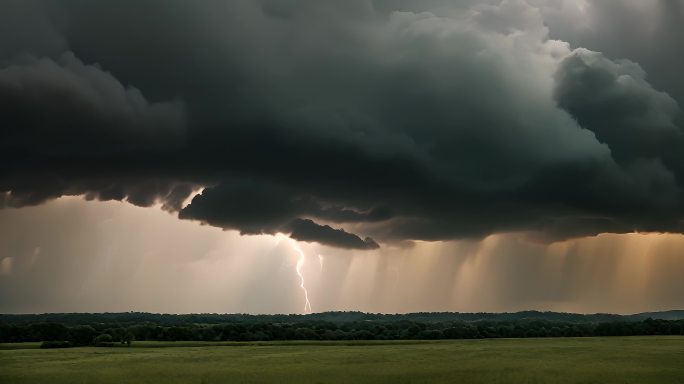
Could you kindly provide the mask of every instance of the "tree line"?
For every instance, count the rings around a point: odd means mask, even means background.
[[[96,323],[68,326],[59,323],[43,322],[24,324],[0,324],[0,342],[44,342],[42,347],[95,346],[112,346],[116,344],[130,345],[133,340],[156,341],[266,341],[289,340],[423,340],[458,339],[611,336],[653,335],[684,335],[684,320],[662,320],[650,318],[642,321],[617,321],[593,323],[574,323],[544,320],[482,321],[471,322],[457,321],[433,322],[429,323],[406,320],[391,321],[373,320],[341,322],[320,321],[276,322],[246,321],[218,324],[191,324],[165,325],[148,322],[136,324]]]
[[[472,322],[477,321],[508,321],[541,320],[575,323],[626,321],[640,321],[648,318],[672,320],[684,319],[684,311],[671,311],[628,315],[606,314],[584,314],[534,311],[525,311],[510,313],[469,313],[447,312],[425,312],[401,314],[379,314],[354,311],[334,311],[302,315],[294,314],[260,315],[240,314],[162,314],[139,312],[105,313],[57,313],[35,314],[0,314],[0,323],[11,324],[46,322],[60,323],[69,326],[97,323],[138,324],[147,322],[162,325],[205,324],[219,324],[237,322],[254,322],[287,323],[315,321],[345,322],[360,321],[400,321],[404,320],[425,323],[456,321]]]

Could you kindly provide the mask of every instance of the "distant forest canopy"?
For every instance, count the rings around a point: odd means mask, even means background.
[[[110,346],[116,343],[129,344],[134,340],[165,341],[259,341],[282,340],[409,340],[550,337],[622,336],[635,335],[684,335],[684,311],[655,312],[632,315],[594,314],[589,315],[566,313],[527,311],[514,313],[423,313],[401,314],[370,314],[359,312],[332,312],[304,315],[191,314],[157,314],[133,312],[119,313],[78,313],[56,314],[0,315],[0,342],[43,342],[45,348],[89,345]]]
[[[110,323],[133,324],[149,322],[161,325],[213,324],[243,322],[293,323],[315,321],[328,321],[337,323],[363,321],[408,321],[428,323],[455,321],[473,322],[480,321],[513,321],[540,320],[576,323],[587,323],[621,321],[640,321],[648,319],[675,320],[684,320],[684,309],[659,312],[649,312],[630,315],[604,314],[582,314],[558,312],[524,311],[509,313],[491,313],[423,312],[403,314],[380,314],[349,311],[326,312],[309,314],[284,314],[266,315],[205,313],[201,314],[163,314],[140,312],[102,313],[56,313],[34,314],[0,314],[0,324],[27,324],[41,322],[52,322],[68,325],[84,325],[94,323]]]

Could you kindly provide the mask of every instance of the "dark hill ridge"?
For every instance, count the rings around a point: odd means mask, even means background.
[[[638,314],[632,315],[629,317],[639,320],[643,320],[648,318],[666,320],[680,320],[684,319],[684,310],[669,310],[671,311],[653,312],[646,312]]]
[[[290,323],[320,321],[339,323],[366,321],[380,321],[384,322],[401,321],[408,321],[426,323],[434,323],[450,321],[475,322],[482,321],[533,321],[538,320],[571,323],[593,323],[623,321],[628,322],[642,321],[646,319],[679,320],[684,319],[684,309],[658,312],[650,312],[628,315],[606,314],[581,314],[554,312],[524,311],[512,313],[469,313],[447,312],[425,312],[402,314],[377,314],[358,312],[327,312],[302,315],[287,315],[283,314],[269,315],[227,314],[160,314],[140,312],[105,313],[57,313],[35,314],[0,314],[0,324],[21,324],[51,322],[67,325],[76,325],[98,323],[134,324],[148,322],[163,325],[198,324],[213,324],[251,322]]]

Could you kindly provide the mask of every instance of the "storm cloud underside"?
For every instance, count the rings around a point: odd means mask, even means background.
[[[213,2],[162,1],[93,3],[88,1],[11,1],[0,3],[0,208],[37,205],[63,195],[80,195],[99,200],[125,200],[140,207],[158,204],[184,218],[247,234],[289,233],[293,238],[342,248],[373,249],[384,243],[483,237],[493,233],[524,232],[543,242],[604,233],[684,232],[683,84],[678,72],[684,56],[675,36],[682,36],[683,2],[523,0],[485,1],[352,0],[342,1],[277,0]],[[203,187],[186,207],[183,202]]]

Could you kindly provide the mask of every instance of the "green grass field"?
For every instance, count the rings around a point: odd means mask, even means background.
[[[628,338],[529,339],[502,339],[422,342],[296,343],[266,343],[259,345],[228,343],[218,344],[196,343],[136,343],[132,348],[79,348],[55,350],[36,349],[36,344],[16,345],[0,344],[0,383],[214,383],[622,383],[684,383],[684,337],[632,337]]]

